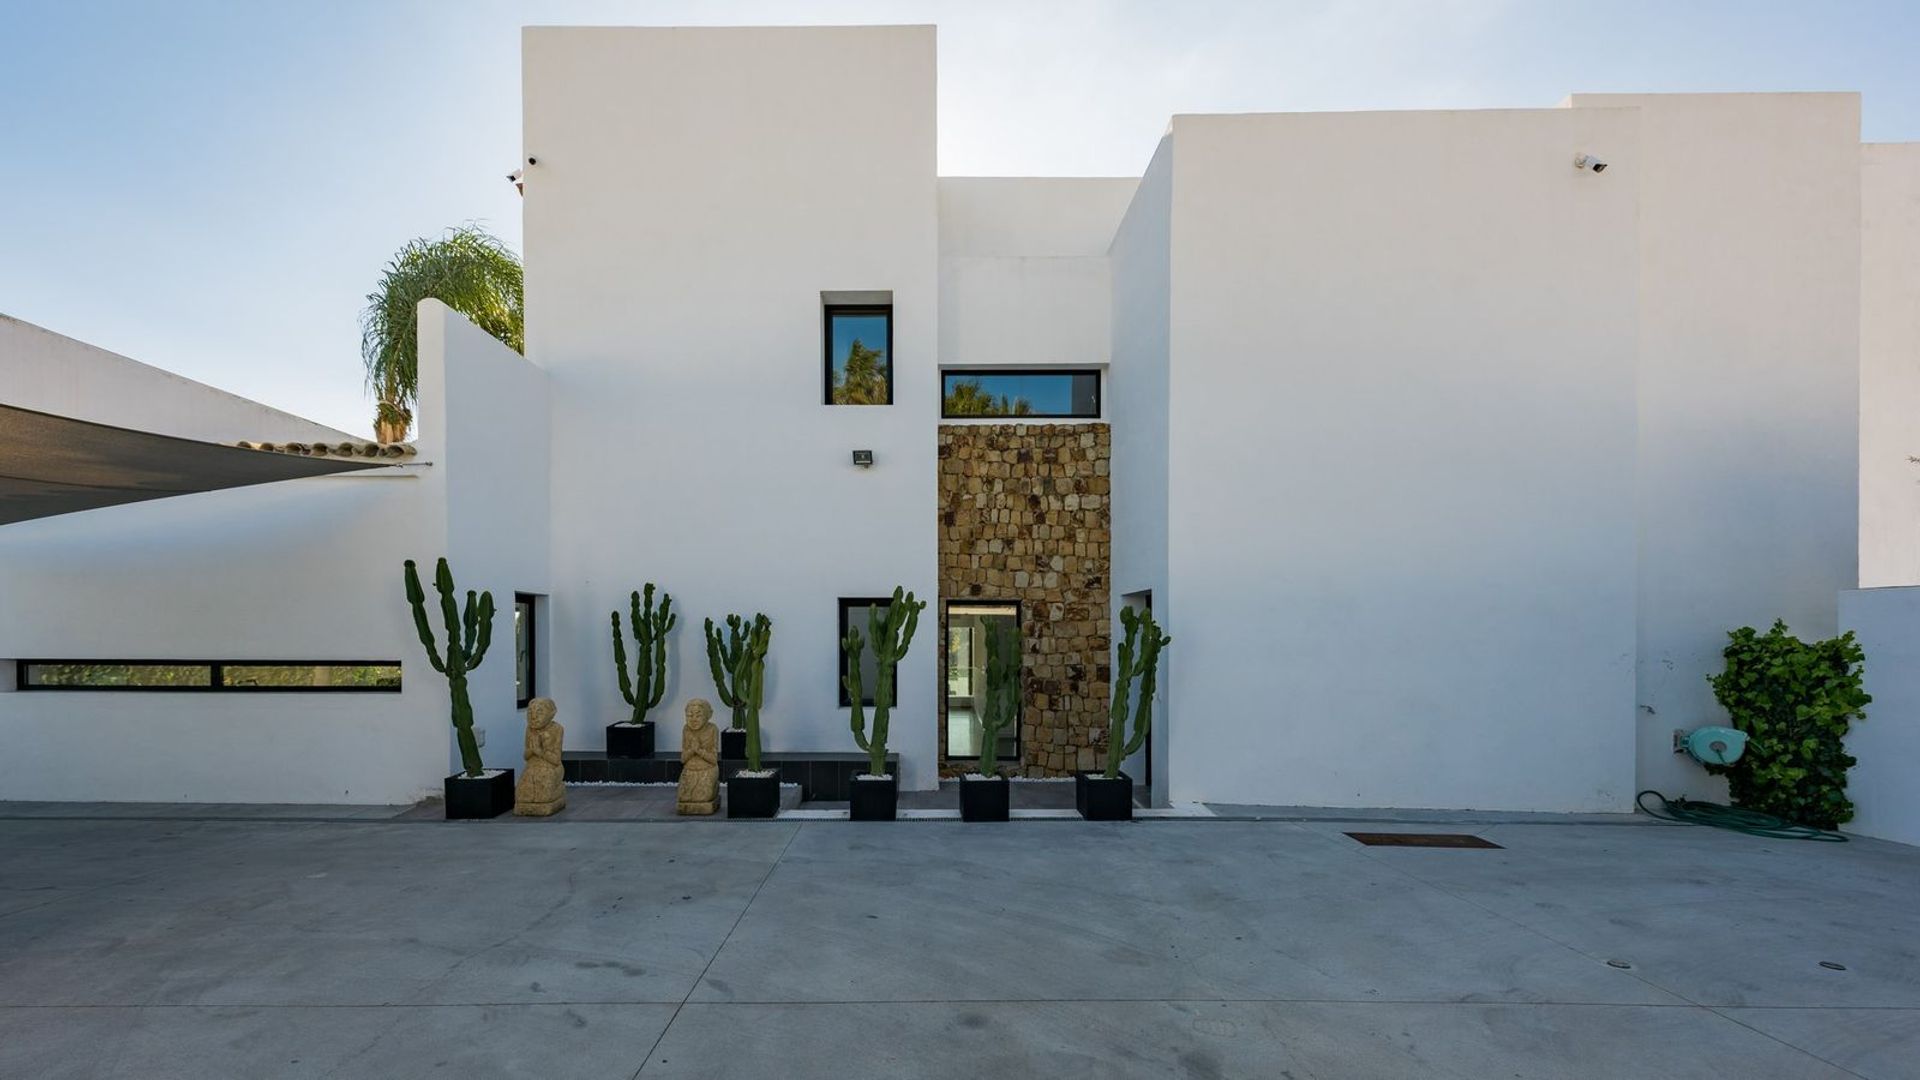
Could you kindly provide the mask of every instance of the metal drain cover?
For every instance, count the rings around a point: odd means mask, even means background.
[[[1348,836],[1364,845],[1371,846],[1390,846],[1444,848],[1501,849],[1502,846],[1477,836],[1465,834],[1431,833],[1397,833],[1347,832]]]

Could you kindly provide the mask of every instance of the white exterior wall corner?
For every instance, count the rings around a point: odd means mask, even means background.
[[[1836,594],[1857,582],[1860,454],[1861,184],[1858,94],[1573,95],[1573,109],[1633,107],[1641,111],[1640,350],[1638,401],[1639,642],[1638,646],[1639,786],[1691,797],[1724,799],[1725,783],[1671,753],[1671,730],[1725,721],[1705,678],[1722,667],[1726,632],[1783,618],[1802,638],[1825,637],[1837,632]]]
[[[1317,805],[1619,811],[1633,803],[1634,393],[1639,255],[1635,230],[1640,121],[1633,111],[1526,111],[1176,117],[1172,128],[1166,572],[1173,592],[1169,765],[1174,799]],[[1601,176],[1571,169],[1572,154],[1585,148],[1617,162]]]
[[[939,182],[940,222],[940,362],[945,365],[987,365],[1104,366],[1110,357],[1110,275],[1106,252],[1138,182],[1130,178],[942,178]]]
[[[763,717],[769,750],[853,750],[846,711],[838,706],[837,598],[885,595],[899,584],[930,600],[935,596],[938,285],[934,32],[931,27],[672,29],[529,28],[524,34],[525,157],[530,157],[524,203],[529,355],[546,369],[554,416],[551,463],[551,686],[575,747],[601,746],[603,724],[625,717],[611,666],[607,613],[648,580],[672,593],[681,615],[659,720],[662,750],[677,748],[682,708],[691,697],[714,699],[701,633],[702,618],[765,611],[775,622]],[[891,290],[894,301],[894,404],[885,408],[823,405],[821,292]],[[907,788],[934,787],[937,635],[927,621],[901,669],[892,732]],[[875,451],[870,471],[850,466],[852,449]]]
[[[1915,437],[1914,418],[1920,415],[1920,144],[1865,144],[1861,149],[1861,356],[1859,495],[1860,499],[1859,584],[1863,587],[1920,585],[1920,466],[1909,459],[1920,452],[1920,438]]]
[[[1916,764],[1920,762],[1920,587],[1843,590],[1838,599],[1840,627],[1855,632],[1865,654],[1865,688],[1872,698],[1863,718],[1852,723],[1846,748],[1858,760],[1848,777],[1848,792],[1856,806],[1856,816],[1844,831],[1920,846],[1920,784],[1915,784]]]
[[[1169,249],[1173,186],[1172,139],[1163,137],[1134,193],[1110,244],[1112,353],[1106,404],[1111,421],[1112,583],[1116,603],[1114,641],[1121,641],[1117,602],[1128,594],[1151,591],[1155,616],[1179,633],[1167,564]],[[1165,805],[1170,795],[1169,776],[1181,763],[1174,760],[1168,733],[1181,721],[1171,711],[1184,642],[1164,654],[1154,724],[1149,735],[1153,762],[1152,795],[1155,805]],[[1193,768],[1206,769],[1208,757],[1193,758]]]
[[[449,755],[446,686],[423,661],[401,591],[400,564],[410,554],[444,549],[445,495],[439,469],[412,464],[404,468],[312,478],[169,498],[8,525],[0,536],[0,658],[399,660],[405,667],[402,693],[241,695],[84,692],[0,692],[0,800],[87,800],[293,803],[405,803],[436,790]],[[162,373],[62,338],[62,376],[104,410],[126,409],[122,424],[205,438],[223,438],[273,410]],[[437,353],[422,353],[421,424],[430,430],[444,409]],[[421,461],[440,457],[436,442],[423,438]],[[289,423],[278,438],[303,430]]]
[[[432,601],[431,575],[436,558],[445,553],[463,598],[466,589],[491,591],[497,606],[490,652],[468,679],[477,729],[486,733],[481,755],[489,767],[523,768],[525,710],[517,708],[513,593],[549,594],[549,496],[551,424],[545,372],[440,302],[429,299],[419,304],[420,350],[424,386],[430,372],[445,408],[420,419],[421,450],[432,448],[433,468],[441,470],[446,502],[445,548],[414,554]],[[449,767],[458,766],[457,748],[452,739],[445,682],[427,665],[417,638],[408,657],[422,680],[438,680]],[[444,650],[446,635],[437,612],[430,607],[438,647]],[[575,703],[562,696],[559,722],[570,726],[578,719],[564,710]],[[546,688],[536,653],[536,696],[546,694]]]

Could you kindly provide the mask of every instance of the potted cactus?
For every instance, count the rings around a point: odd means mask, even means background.
[[[743,734],[746,767],[726,778],[726,801],[728,818],[772,818],[779,810],[779,782],[777,770],[762,769],[759,714],[763,699],[765,662],[771,637],[771,621],[765,614],[757,614],[751,622],[736,614],[726,617],[728,645],[723,645],[722,635],[710,618],[704,622],[710,661],[714,669],[717,693],[733,710],[734,724]]]
[[[747,733],[745,727],[744,683],[739,681],[743,657],[748,648],[756,625],[738,615],[729,615],[726,620],[726,632],[723,636],[709,618],[706,622],[706,642],[710,669],[720,703],[730,710],[731,717],[729,725],[721,731],[720,756],[722,761],[740,761],[746,758]]]
[[[655,745],[655,726],[645,715],[662,700],[666,678],[667,636],[677,622],[677,615],[671,614],[671,595],[663,592],[657,609],[654,602],[655,584],[646,583],[643,594],[635,591],[630,597],[630,626],[636,642],[635,670],[630,679],[619,611],[611,612],[612,641],[620,694],[631,710],[630,718],[606,726],[606,747],[609,758],[644,758],[653,756]]]
[[[1109,727],[1106,742],[1107,759],[1104,773],[1076,773],[1076,807],[1087,820],[1132,820],[1133,779],[1121,770],[1121,765],[1144,744],[1151,727],[1151,711],[1160,654],[1172,641],[1147,612],[1126,608],[1120,612],[1124,633],[1113,674]],[[1136,677],[1139,681],[1137,708],[1130,710],[1131,691]],[[1134,712],[1131,735],[1126,730],[1129,711]]]
[[[998,767],[997,757],[1000,732],[1017,717],[1021,664],[1021,634],[1018,625],[994,621],[986,625],[986,650],[985,695],[980,713],[981,735],[980,753],[976,771],[962,775],[959,787],[960,810],[963,821],[1008,821],[1010,806],[1010,780]]]
[[[852,820],[894,820],[897,814],[898,777],[887,772],[887,743],[897,664],[908,652],[919,614],[927,605],[897,586],[884,610],[877,606],[868,610],[868,637],[875,654],[876,680],[871,735],[867,732],[861,669],[863,653],[868,641],[863,639],[858,627],[851,627],[842,642],[846,658],[846,671],[842,678],[851,702],[850,724],[857,746],[869,755],[869,771],[853,777],[849,787],[849,815]]]
[[[468,692],[467,675],[481,664],[490,645],[494,603],[490,593],[466,592],[464,610],[456,605],[454,581],[446,558],[438,559],[434,582],[448,639],[443,656],[438,652],[425,606],[425,595],[413,559],[404,563],[405,591],[417,632],[434,670],[447,676],[451,701],[451,716],[463,769],[443,780],[446,819],[493,818],[513,808],[514,801],[514,769],[485,769],[473,730],[473,711]]]

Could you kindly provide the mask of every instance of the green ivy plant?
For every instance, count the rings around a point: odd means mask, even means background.
[[[1786,624],[1778,619],[1764,635],[1747,626],[1729,633],[1724,673],[1707,676],[1718,701],[1729,713],[1733,727],[1750,736],[1744,755],[1731,766],[1709,766],[1710,771],[1727,775],[1735,805],[1828,830],[1853,818],[1853,806],[1845,791],[1847,770],[1856,760],[1845,752],[1843,740],[1852,721],[1872,698],[1863,689],[1864,653],[1851,632],[1832,639],[1806,643],[1789,634]]]

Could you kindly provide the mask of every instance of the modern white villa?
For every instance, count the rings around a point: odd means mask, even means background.
[[[1004,748],[1028,777],[1065,776],[1103,761],[1110,653],[1121,607],[1148,607],[1171,632],[1150,744],[1128,767],[1156,802],[1626,812],[1640,789],[1715,798],[1721,783],[1673,751],[1673,731],[1723,721],[1708,684],[1730,629],[1783,619],[1805,639],[1859,630],[1874,704],[1854,734],[1856,830],[1920,843],[1920,531],[1920,145],[1862,145],[1856,94],[1575,95],[1548,107],[1472,111],[1175,115],[1138,176],[1040,179],[938,176],[934,28],[527,28],[523,38],[525,357],[433,302],[422,306],[418,432],[404,448],[372,444],[15,320],[0,325],[0,799],[397,803],[437,792],[452,757],[446,682],[426,665],[401,588],[402,560],[448,558],[460,587],[493,592],[497,650],[472,678],[487,763],[518,766],[527,699],[553,697],[573,751],[598,751],[604,724],[623,718],[607,617],[650,581],[681,611],[659,712],[661,750],[675,751],[685,702],[714,696],[700,622],[762,611],[773,621],[762,722],[770,751],[853,751],[840,679],[842,626],[900,585],[931,602],[899,675],[892,734],[905,788],[928,789],[976,756],[982,628],[1012,618],[1025,632],[1020,719]],[[59,666],[137,664],[133,687],[50,686]]]

